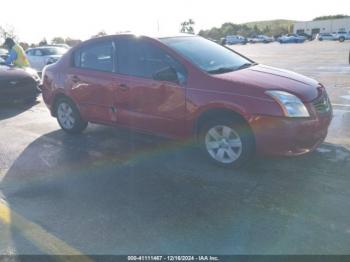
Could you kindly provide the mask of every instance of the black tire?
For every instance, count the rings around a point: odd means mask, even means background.
[[[59,98],[57,102],[55,104],[55,114],[58,122],[61,128],[66,132],[72,134],[78,134],[82,132],[87,128],[88,122],[83,120],[81,116],[79,111],[74,103],[70,99],[66,98]],[[59,110],[61,104],[63,107],[63,104],[68,105],[72,112],[68,115],[74,119],[74,121],[71,126],[69,126],[63,122],[63,118],[61,118]]]
[[[249,160],[250,160],[255,152],[255,142],[254,137],[250,128],[246,123],[237,117],[220,117],[222,118],[213,119],[205,121],[200,125],[199,130],[198,139],[198,143],[201,149],[207,157],[211,161],[218,165],[223,167],[238,168],[240,167]],[[221,162],[214,158],[207,148],[207,144],[208,138],[212,136],[208,132],[214,128],[220,128],[220,126],[223,126],[231,128],[239,138],[241,142],[241,147],[239,156],[232,162]],[[224,154],[230,158],[228,151]],[[219,147],[216,154],[218,155],[220,149]],[[227,148],[222,149],[227,151]]]
[[[319,41],[323,41],[323,39],[321,38],[319,38]]]
[[[339,40],[339,42],[344,42],[345,41],[345,37],[340,37]]]

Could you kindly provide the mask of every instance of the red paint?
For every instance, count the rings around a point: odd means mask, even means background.
[[[79,46],[71,50],[57,63],[48,67],[45,71],[43,87],[43,99],[54,116],[54,110],[53,103],[56,96],[61,93],[71,98],[77,105],[83,118],[88,121],[116,126],[124,126],[147,132],[174,138],[185,139],[195,135],[196,123],[200,115],[212,109],[225,109],[238,113],[247,121],[255,136],[257,152],[264,154],[296,155],[314,150],[324,140],[332,117],[331,112],[321,116],[313,108],[312,101],[317,99],[324,87],[316,81],[295,73],[262,65],[258,65],[245,69],[218,75],[209,75],[196,67],[156,39],[144,37],[150,41],[162,48],[183,64],[188,73],[188,79],[186,84],[182,86],[178,84],[130,76],[74,68],[71,64],[72,54]],[[269,96],[263,92],[270,89],[286,91],[294,94],[300,98],[307,106],[311,116],[303,119],[293,119],[285,117],[279,105]],[[117,39],[126,35],[110,36],[105,38]],[[92,43],[102,38],[87,41]],[[78,79],[73,79],[75,75]]]

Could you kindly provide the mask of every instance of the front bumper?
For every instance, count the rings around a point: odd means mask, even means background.
[[[34,81],[31,79],[20,80],[16,85],[11,85],[10,83],[6,84],[3,83],[0,87],[0,102],[7,102],[17,100],[24,100],[28,99],[35,98],[41,93],[41,91],[38,86],[38,82]]]
[[[251,118],[250,122],[255,138],[257,153],[267,155],[273,155],[294,156],[304,154],[314,150],[325,140],[332,117],[332,111],[328,112],[328,113],[317,115],[311,118],[296,119],[283,117],[264,116],[256,115]]]

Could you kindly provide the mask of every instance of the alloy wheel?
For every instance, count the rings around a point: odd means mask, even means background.
[[[73,110],[69,104],[65,102],[61,102],[58,106],[57,112],[57,116],[60,123],[65,129],[73,129],[76,121],[75,122],[75,118],[73,114]]]
[[[240,137],[236,131],[232,128],[228,126],[222,125],[218,125],[209,129],[205,137],[205,145],[208,152],[211,157],[215,160],[223,164],[229,164],[235,162],[241,156],[242,152],[242,142]]]

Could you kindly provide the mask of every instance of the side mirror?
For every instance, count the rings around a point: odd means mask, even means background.
[[[170,67],[166,67],[153,74],[153,78],[154,80],[165,81],[176,83],[177,83],[178,85],[179,81],[176,70],[174,68]]]

